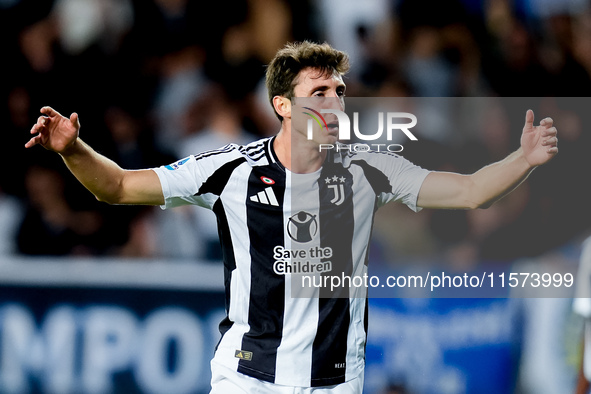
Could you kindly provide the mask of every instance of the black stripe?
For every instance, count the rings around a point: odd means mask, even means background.
[[[247,145],[246,144],[245,149],[248,154],[252,154],[255,151],[264,148],[265,144],[265,142],[261,142],[255,145]]]
[[[271,157],[272,153],[272,145],[275,138],[274,136],[266,141],[265,151],[265,155],[269,164],[275,163],[274,162],[275,160]]]
[[[219,329],[221,336],[216,346],[216,350],[226,332],[232,327],[233,323],[228,317],[230,302],[230,287],[233,270],[236,268],[236,263],[230,230],[225,211],[222,203],[219,198],[213,207],[213,211],[216,215],[217,219],[219,236],[222,249],[222,253],[224,266],[224,280],[226,317],[219,323]]]
[[[218,169],[212,174],[208,178],[201,186],[198,191],[195,195],[201,195],[209,193],[219,196],[225,187],[232,173],[238,166],[246,161],[246,158],[241,157],[225,164]]]
[[[219,238],[222,250],[222,256],[224,264],[225,307],[227,312],[229,311],[230,299],[230,286],[232,273],[236,266],[233,244],[226,214],[222,201],[219,198],[214,204],[212,210],[216,214]],[[225,164],[213,173],[202,185],[197,195],[208,193],[212,193],[219,196],[226,185],[233,171],[242,163],[247,160],[243,158],[239,158]],[[219,325],[219,329],[222,336],[230,329],[233,323],[226,317]],[[216,152],[216,154],[224,152]]]
[[[261,157],[265,156],[265,152],[257,152],[257,154],[255,155],[249,155],[249,157],[255,161],[259,160]]]
[[[213,207],[213,212],[216,214],[219,237],[222,249],[222,256],[224,264],[224,280],[226,300],[226,312],[229,312],[230,290],[231,276],[233,271],[236,267],[236,263],[233,245],[229,225],[224,207],[221,199],[218,199]]]
[[[225,300],[226,317],[219,323],[219,329],[221,336],[216,346],[216,350],[226,332],[232,327],[233,323],[228,317],[230,302],[230,293],[232,273],[236,267],[236,262],[231,234],[225,210],[221,199],[218,199],[214,205],[212,210],[215,214],[217,219],[218,233],[222,251],[222,256],[224,267],[224,278]],[[227,184],[227,178],[223,183]]]
[[[247,156],[254,161],[258,161],[261,158],[266,155],[266,145],[267,140],[260,142],[255,145],[248,145],[239,147],[240,152]]]
[[[353,160],[351,164],[356,164],[362,168],[365,177],[370,184],[376,196],[382,193],[392,193],[392,186],[389,179],[383,172],[367,163],[366,161],[362,160]],[[394,158],[388,157],[389,158],[384,157],[385,160],[390,160]]]
[[[239,360],[238,371],[264,381],[274,382],[276,367],[277,349],[281,342],[283,327],[284,312],[285,276],[276,274],[273,270],[273,250],[276,245],[284,246],[284,231],[283,212],[283,206],[285,186],[285,174],[275,166],[261,166],[253,168],[249,178],[246,204],[247,212],[247,225],[249,230],[251,265],[251,283],[248,321],[250,329],[243,337],[242,346],[240,350],[252,352],[252,360]],[[275,206],[251,201],[249,197],[262,191],[271,186],[279,205]],[[261,180],[261,175],[271,179],[276,182],[270,186]]]
[[[214,156],[220,154],[229,152],[234,149],[235,149],[235,146],[229,144],[221,148],[213,150],[210,150],[194,155],[195,159],[198,160],[212,156]]]
[[[392,187],[389,180],[385,174],[378,169],[372,166],[363,160],[353,160],[352,163],[361,167],[364,173],[364,176],[370,184],[376,196],[373,208],[371,230],[369,239],[371,240],[372,237],[375,219],[375,214],[377,210],[377,196],[383,192],[387,193],[392,192]],[[365,332],[364,353],[365,354],[367,342],[368,324],[368,318],[369,306],[367,294],[367,288],[366,291],[365,307],[364,318],[364,328]],[[365,266],[368,266],[369,260],[369,248],[367,249],[364,261]],[[392,159],[391,155],[389,155],[388,160]],[[399,157],[398,155],[394,155],[395,157]]]
[[[324,165],[319,180],[320,205],[319,214],[321,245],[322,249],[329,247],[333,250],[331,259],[333,270],[325,275],[351,276],[353,267],[352,254],[354,220],[352,187],[353,182],[351,173],[340,165]],[[349,295],[349,286],[344,286],[331,292],[330,288],[320,287],[319,312],[319,319],[317,333],[313,344],[312,365],[312,378],[311,385],[315,387],[336,384],[345,382],[345,368],[347,348],[347,340],[350,322]],[[345,195],[344,201],[338,206],[331,202],[341,191],[341,184]],[[326,178],[330,178],[330,183],[325,182]],[[337,185],[336,189],[329,186]]]
[[[368,301],[369,297],[366,296],[365,300],[365,304],[364,323],[365,336],[364,347],[364,356],[366,353],[367,342],[368,330],[368,317],[369,305]]]
[[[376,195],[376,199],[374,199],[374,204],[372,218],[371,230],[369,239],[371,240],[372,237],[375,219],[375,214],[377,210],[377,196],[383,192],[387,193],[392,192],[392,187],[389,180],[385,174],[376,168],[372,166],[363,160],[353,160],[351,164],[356,164],[362,168],[365,177],[370,184],[373,190]],[[366,289],[365,309],[364,316],[365,341],[364,346],[364,355],[366,351],[368,327],[368,317],[369,307],[367,293]],[[365,266],[368,266],[369,260],[369,247],[368,249],[364,261]],[[389,155],[388,160],[392,159],[391,155]],[[399,157],[398,155],[394,155],[395,157]]]

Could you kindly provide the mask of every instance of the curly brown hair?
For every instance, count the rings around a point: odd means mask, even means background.
[[[291,99],[294,95],[294,88],[297,83],[296,79],[298,75],[303,69],[310,68],[318,69],[322,75],[338,73],[344,75],[350,68],[348,55],[344,52],[335,49],[327,43],[320,44],[308,41],[289,43],[277,52],[275,56],[267,67],[266,74],[266,86],[268,91],[269,99],[273,107],[273,98],[276,96],[282,96]],[[276,113],[277,117],[282,121],[282,117]]]

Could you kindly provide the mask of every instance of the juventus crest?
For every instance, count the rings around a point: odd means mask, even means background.
[[[345,183],[346,179],[343,175],[339,177],[335,175],[335,176],[325,178],[325,182],[327,185],[328,189],[333,191],[334,195],[330,201],[332,203],[338,206],[342,204],[345,200]]]

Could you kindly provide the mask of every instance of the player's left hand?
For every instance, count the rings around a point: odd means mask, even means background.
[[[552,159],[558,153],[557,142],[558,144],[557,133],[557,129],[553,125],[553,119],[548,117],[541,120],[539,126],[534,126],[534,114],[532,110],[526,111],[526,118],[521,139],[521,146],[523,150],[525,158],[529,164],[533,167],[541,165]]]

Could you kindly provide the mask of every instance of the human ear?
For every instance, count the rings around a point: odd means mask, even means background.
[[[291,118],[291,100],[285,97],[281,96],[274,96],[273,99],[273,106],[278,115],[279,115],[284,118]]]

